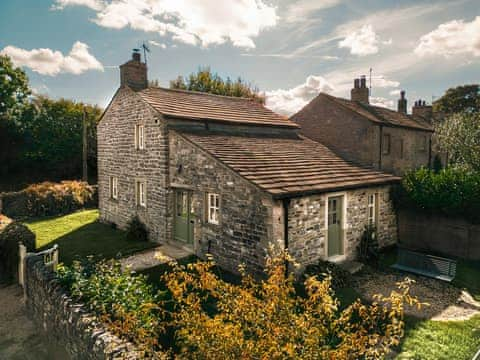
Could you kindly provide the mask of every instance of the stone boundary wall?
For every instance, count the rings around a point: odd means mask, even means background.
[[[88,312],[84,305],[77,303],[66,294],[58,282],[53,271],[45,266],[41,256],[29,256],[26,260],[26,274],[25,289],[27,297],[26,305],[28,314],[39,328],[43,330],[48,340],[64,347],[72,360],[109,359],[142,359],[141,352],[132,344],[122,340],[108,331],[98,320],[94,314]]]
[[[405,210],[398,211],[399,218],[398,222],[399,228],[399,245],[410,249],[423,251],[471,260],[480,260],[480,225],[473,225],[463,219],[437,215],[423,214],[417,212]]]

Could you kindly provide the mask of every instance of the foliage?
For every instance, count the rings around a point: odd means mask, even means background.
[[[135,216],[135,217],[131,219],[127,226],[127,228],[126,237],[128,241],[139,241],[144,242],[148,241],[148,231],[145,225],[138,217],[139,216]]]
[[[23,224],[16,222],[10,222],[0,233],[0,282],[12,282],[17,278],[19,257],[18,250],[19,252],[19,242],[22,242],[26,247],[28,251],[35,251],[35,235]]]
[[[435,112],[440,112],[448,115],[458,113],[476,113],[480,112],[480,84],[470,84],[448,89],[444,95],[433,103],[433,108]]]
[[[179,358],[200,359],[215,359],[219,357],[227,359],[361,359],[382,358],[394,346],[398,345],[404,333],[403,313],[405,304],[422,306],[409,292],[410,279],[399,284],[399,291],[394,291],[387,297],[378,295],[372,305],[363,305],[359,299],[343,310],[339,310],[339,304],[332,289],[330,276],[321,281],[311,276],[305,281],[306,297],[298,297],[295,292],[293,274],[285,275],[288,256],[284,255],[266,259],[267,280],[255,282],[250,276],[244,274],[241,285],[233,285],[220,280],[212,270],[214,264],[208,261],[190,264],[186,267],[176,266],[173,272],[166,274],[164,278],[176,305],[172,323],[177,327],[176,338],[181,346]],[[216,313],[210,316],[204,306],[213,299],[216,305]]]
[[[331,279],[331,284],[334,289],[337,290],[350,286],[352,281],[350,273],[335,263],[321,260],[316,263],[307,265],[304,271],[303,276],[304,280],[305,280],[312,276],[316,276],[318,279],[322,280],[328,277],[332,278]]]
[[[95,206],[97,202],[96,188],[84,182],[76,181],[63,181],[60,183],[45,182],[32,185],[21,191],[13,193],[6,193],[2,195],[3,206],[3,210],[5,214],[13,218],[18,218],[47,216],[70,213],[81,208]]]
[[[36,244],[38,249],[40,249],[58,244],[60,250],[59,255],[60,260],[69,266],[75,259],[83,259],[90,255],[94,255],[98,258],[104,258],[108,259],[120,256],[125,256],[135,252],[141,251],[158,245],[148,242],[132,242],[126,240],[125,232],[112,229],[110,225],[99,222],[99,211],[95,209],[93,210],[83,210],[68,215],[31,220],[26,223],[30,230],[35,233],[37,240]]]
[[[264,95],[259,92],[259,89],[246,82],[239,77],[236,81],[232,81],[229,77],[225,80],[216,73],[212,73],[209,67],[207,67],[198,69],[197,73],[192,73],[187,77],[178,76],[177,79],[170,81],[170,88],[175,89],[204,92],[219,95],[249,98],[262,103],[265,101]]]
[[[446,119],[443,123],[439,124],[436,129],[436,133],[438,138],[438,144],[440,149],[448,154],[450,164],[467,168],[476,171],[480,171],[480,112],[470,114],[465,113],[461,114],[455,114]]]
[[[378,266],[379,256],[379,246],[377,234],[377,230],[375,226],[369,223],[365,228],[360,239],[360,243],[358,249],[359,258],[363,263],[375,266]]]
[[[418,170],[409,172],[405,174],[400,186],[396,187],[392,193],[393,199],[396,206],[417,209],[423,211],[451,216],[457,216],[464,217],[471,222],[480,223],[480,173],[457,168],[450,168],[444,169],[437,173],[436,172],[423,168]]]
[[[17,114],[22,110],[30,93],[28,86],[28,79],[24,71],[18,67],[14,67],[9,57],[5,55],[0,55],[0,122],[4,120],[14,119]]]
[[[86,303],[90,310],[97,314],[112,332],[120,337],[134,343],[145,352],[145,357],[155,356],[160,357],[165,356],[160,351],[158,340],[159,335],[165,331],[165,321],[166,314],[159,305],[163,294],[154,292],[153,287],[146,282],[146,277],[142,275],[134,275],[128,271],[121,269],[120,263],[112,260],[95,263],[90,260],[82,262],[75,261],[70,267],[60,264],[57,270],[57,275],[61,284],[66,287],[74,298]]]

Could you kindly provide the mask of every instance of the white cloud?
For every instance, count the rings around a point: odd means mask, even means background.
[[[470,54],[476,57],[480,56],[480,16],[478,16],[470,22],[464,22],[464,20],[454,20],[440,25],[434,30],[424,35],[420,38],[418,46],[414,49],[415,53],[421,56],[430,55],[442,55],[447,57],[459,54]]]
[[[245,48],[254,48],[255,44],[253,40],[261,31],[277,24],[277,16],[275,7],[266,4],[261,0],[205,0],[201,1],[195,0],[106,0],[101,3],[101,8],[97,7],[97,1],[90,0],[88,5],[82,4],[98,11],[93,21],[103,27],[118,29],[129,27],[133,29],[148,32],[156,32],[162,35],[170,35],[173,39],[187,44],[207,46],[217,44],[222,44],[229,41],[235,46]],[[57,0],[58,5],[79,5],[88,1],[86,0]]]
[[[28,50],[23,49],[13,46],[7,46],[0,53],[8,55],[17,66],[25,66],[40,74],[54,76],[60,73],[65,73],[80,74],[89,70],[98,70],[103,71],[103,66],[94,56],[89,53],[87,44],[77,41],[73,46],[69,54],[65,56],[59,51],[54,51],[48,48],[43,48]]]
[[[382,97],[375,97],[371,96],[369,100],[370,104],[376,106],[387,108],[394,109],[394,102],[393,100]]]
[[[351,54],[356,55],[363,56],[378,53],[378,46],[379,40],[377,35],[373,29],[372,25],[364,25],[361,29],[353,32],[347,35],[343,40],[338,43],[339,48],[349,48]]]
[[[56,0],[55,6],[51,7],[55,10],[60,10],[67,6],[85,6],[98,11],[102,9],[104,5],[103,1],[101,0]]]
[[[372,87],[388,88],[391,87],[398,87],[400,84],[400,82],[393,80],[388,79],[383,75],[372,76]]]
[[[339,4],[343,0],[298,0],[292,4],[288,7],[286,13],[285,18],[287,22],[292,22],[303,21],[312,14],[325,9],[334,7]]]
[[[396,90],[392,90],[388,93],[392,96],[396,96],[400,95],[401,90],[399,89],[394,89]]]
[[[272,110],[281,114],[290,115],[301,109],[304,106],[312,99],[321,92],[331,93],[334,89],[330,83],[326,79],[321,76],[309,75],[304,84],[302,84],[290,89],[279,89],[266,92],[266,106]]]
[[[167,45],[163,43],[159,43],[159,42],[153,40],[149,40],[148,43],[154,46],[159,47],[163,49],[166,49],[167,47]]]

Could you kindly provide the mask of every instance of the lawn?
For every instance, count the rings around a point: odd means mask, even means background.
[[[69,264],[76,259],[92,255],[102,258],[113,258],[119,255],[126,255],[155,246],[156,244],[145,242],[136,242],[126,241],[125,232],[115,229],[108,225],[98,222],[99,214],[98,210],[83,210],[67,215],[28,221],[26,224],[36,235],[36,245],[38,250],[58,244],[60,261]]]

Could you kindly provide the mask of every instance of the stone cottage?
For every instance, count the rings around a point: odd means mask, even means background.
[[[289,250],[302,265],[321,259],[339,260],[354,258],[361,233],[367,223],[377,224],[381,245],[395,243],[397,234],[396,219],[389,196],[389,186],[399,179],[392,175],[354,165],[336,155],[325,146],[299,135],[299,125],[269,110],[254,100],[148,86],[146,65],[142,62],[138,53],[133,53],[133,59],[120,67],[121,83],[98,125],[98,166],[99,204],[102,221],[115,223],[122,229],[136,215],[147,225],[152,241],[173,244],[187,249],[201,257],[210,252],[222,267],[235,271],[241,262],[254,271],[262,268],[266,252],[270,244]]]
[[[407,114],[407,101],[404,90],[401,93],[401,97],[398,101],[398,112],[389,109],[369,104],[369,90],[366,85],[366,79],[363,75],[360,79],[355,79],[353,88],[351,92],[351,100],[344,99],[321,93],[290,119],[301,126],[301,132],[305,134],[312,139],[322,143],[344,158],[376,169],[401,175],[407,170],[431,165],[432,160],[432,137],[433,133],[432,118],[432,107],[421,100],[416,101],[412,109],[412,114]]]

